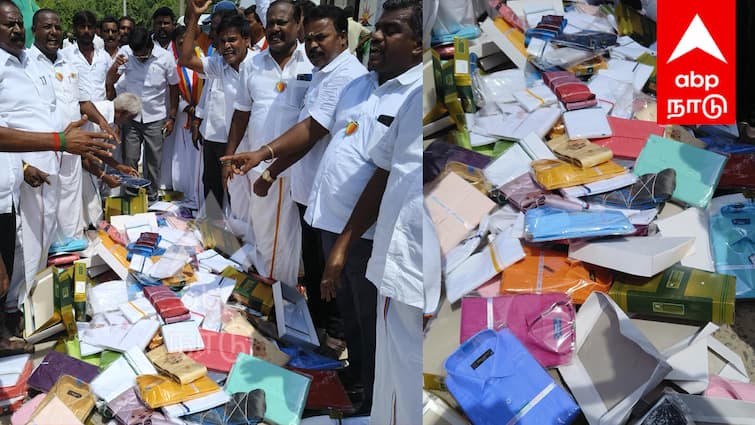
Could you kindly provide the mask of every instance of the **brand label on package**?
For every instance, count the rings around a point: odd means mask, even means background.
[[[687,125],[700,124],[731,124],[736,122],[736,32],[735,0],[722,0],[714,2],[658,2],[658,14],[657,45],[658,49],[657,74],[658,123]]]

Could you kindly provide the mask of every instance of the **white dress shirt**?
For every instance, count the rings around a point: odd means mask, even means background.
[[[234,104],[239,87],[239,72],[229,65],[221,55],[216,54],[209,57],[201,57],[205,76],[207,80],[206,86],[208,91],[204,100],[204,104],[202,109],[203,121],[200,127],[200,132],[207,141],[226,143],[234,110]],[[247,55],[239,66],[241,67],[250,62],[257,53],[251,50],[247,50]]]
[[[376,285],[380,294],[418,308],[424,308],[422,259],[422,140],[421,136],[422,88],[418,87],[413,90],[400,110],[385,136],[378,140],[374,140],[368,151],[370,157],[376,165],[390,173],[380,207],[371,257],[367,266],[366,277]]]
[[[421,63],[396,77],[378,86],[378,75],[372,72],[355,80],[344,89],[336,110],[336,118],[330,131],[331,140],[323,156],[314,181],[305,215],[305,219],[311,226],[337,234],[341,233],[351,214],[354,207],[366,184],[372,176],[376,167],[369,157],[367,150],[373,140],[379,140],[385,133],[409,93],[415,88],[422,85],[422,74]],[[372,226],[362,237],[366,239],[372,239],[376,228]]]
[[[327,129],[331,127],[335,118],[335,110],[343,88],[355,79],[366,74],[368,70],[346,49],[323,68],[314,70],[310,87],[304,99],[304,106],[299,115],[299,121],[311,117],[322,126]],[[291,167],[292,197],[295,202],[306,205],[308,201],[317,169],[330,137],[329,133],[317,142],[308,153]]]
[[[94,101],[106,100],[106,90],[105,83],[107,72],[114,60],[104,49],[94,49],[92,63],[90,64],[79,49],[77,43],[60,51],[64,58],[77,69],[80,78],[88,80],[87,87],[82,86],[81,89],[88,88],[89,94],[89,100]]]
[[[154,122],[166,118],[169,105],[166,104],[170,85],[178,85],[178,77],[174,59],[172,54],[156,44],[153,48],[150,57],[143,62],[133,56],[133,51],[129,54],[127,63],[122,66],[123,77],[122,86],[123,90],[137,95],[142,101],[142,112],[133,119],[146,123]],[[123,52],[131,49],[126,50],[122,48]]]
[[[297,42],[297,48],[282,70],[270,53],[269,48],[254,56],[250,62],[246,62],[240,66],[240,85],[234,106],[238,110],[251,112],[247,133],[249,150],[255,150],[276,138],[298,122],[298,118],[305,94],[310,84],[313,66],[306,56],[303,45]],[[262,163],[253,169],[260,174],[267,168],[267,164]]]
[[[81,118],[79,102],[91,100],[90,91],[87,80],[81,78],[83,74],[76,68],[72,62],[68,60],[66,55],[59,51],[55,62],[51,62],[35,45],[30,50],[30,56],[36,59],[49,78],[52,82],[58,108],[65,123],[77,121]]]
[[[28,51],[23,52],[20,60],[4,50],[0,49],[0,117],[0,125],[15,129],[42,132],[59,132],[65,128],[56,108],[56,102],[52,84],[36,62],[31,59]],[[14,202],[18,206],[19,187],[23,180],[21,156],[13,153],[0,152],[0,213],[9,213]]]

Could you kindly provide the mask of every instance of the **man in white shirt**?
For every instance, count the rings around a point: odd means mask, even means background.
[[[208,57],[199,57],[185,45],[179,58],[179,63],[206,76],[206,86],[210,88],[205,99],[204,114],[208,117],[202,121],[200,131],[204,138],[204,170],[205,196],[212,192],[217,202],[223,201],[222,177],[219,158],[225,153],[231,118],[234,110],[233,106],[239,86],[239,68],[242,64],[250,61],[254,54],[248,47],[250,34],[248,24],[235,10],[229,11],[220,10],[216,8],[211,17],[211,24],[215,35],[213,42],[219,54]],[[228,188],[232,197],[231,210],[234,217],[248,224],[251,218],[248,200],[251,192],[249,181],[244,182],[240,179]],[[198,19],[207,9],[209,2],[200,4],[190,1],[187,5],[185,21],[187,25],[186,38],[195,37],[199,32]]]
[[[152,25],[153,39],[160,47],[171,52],[174,51],[173,32],[176,28],[175,23],[175,15],[171,8],[167,7],[160,7],[152,14]]]
[[[29,52],[30,57],[38,62],[53,85],[57,106],[65,123],[79,120],[83,112],[104,129],[108,127],[104,118],[91,102],[91,91],[87,80],[81,78],[86,72],[79,71],[59,50],[60,40],[62,36],[60,19],[56,12],[49,9],[40,9],[34,14],[32,27],[36,42]],[[81,219],[82,198],[81,187],[82,172],[80,156],[64,152],[59,154],[55,152],[59,172],[55,180],[58,186],[49,188],[55,195],[57,202],[57,229],[53,238],[54,246],[64,246],[72,240],[83,238],[84,223]],[[25,207],[21,209],[22,226],[29,221],[23,216],[30,213],[37,217],[38,211],[27,211]],[[43,205],[43,211],[48,211],[53,205]],[[77,28],[88,27],[82,24],[80,16]],[[46,258],[46,250],[41,257]],[[24,256],[30,256],[27,251]]]
[[[89,99],[93,102],[100,101],[106,99],[105,84],[106,74],[113,61],[109,54],[103,49],[97,49],[93,42],[97,23],[95,15],[91,11],[83,10],[73,15],[73,29],[77,42],[69,47],[61,50],[63,57],[76,68],[80,78],[88,79]]]
[[[384,11],[373,32],[368,68],[373,72],[354,81],[345,88],[336,110],[336,117],[330,131],[332,138],[323,156],[315,178],[305,218],[312,226],[321,229],[325,256],[329,259],[324,272],[321,290],[326,298],[335,296],[341,311],[350,307],[360,320],[355,324],[359,329],[347,331],[362,336],[363,370],[366,400],[372,395],[372,377],[385,372],[374,370],[376,315],[383,312],[377,308],[377,289],[366,277],[368,261],[373,250],[374,227],[348,235],[346,239],[337,237],[344,230],[358,200],[376,169],[375,163],[370,160],[368,148],[377,140],[381,139],[398,115],[409,94],[422,85],[421,57],[422,53],[421,26],[421,6],[418,1],[402,0],[389,0],[383,4]],[[380,390],[373,413],[389,414],[392,410],[383,403],[385,394]],[[348,249],[343,246],[348,240],[352,241]],[[394,423],[414,423],[399,420]]]
[[[133,18],[126,15],[123,16],[118,19],[119,29],[119,42],[120,46],[127,46],[130,36],[131,32],[135,28],[136,24]]]
[[[82,125],[83,121],[66,127],[57,111],[52,83],[37,62],[31,59],[24,49],[25,35],[21,13],[12,1],[0,0],[0,96],[3,100],[0,104],[0,183],[0,231],[7,236],[0,245],[3,260],[0,264],[0,302],[4,306],[0,310],[4,324],[2,335],[7,336],[9,331],[16,333],[20,317],[17,312],[19,292],[25,280],[25,270],[16,270],[20,278],[12,281],[14,266],[14,253],[16,245],[16,219],[15,206],[19,205],[19,191],[23,176],[21,156],[8,152],[55,151],[66,151],[92,158],[94,154],[108,156],[107,150],[112,145],[92,140],[100,134],[79,131],[78,127]],[[7,354],[7,350],[15,347],[5,338],[0,336],[0,354]],[[28,241],[40,245],[42,240]],[[26,172],[36,168],[30,165]]]
[[[133,93],[139,96],[142,103],[142,113],[124,127],[123,143],[124,147],[125,164],[136,169],[140,158],[142,142],[145,146],[144,176],[152,182],[148,191],[150,200],[156,200],[160,181],[163,139],[173,131],[178,105],[178,77],[174,59],[171,53],[155,45],[145,27],[136,27],[131,34],[129,44],[132,53],[127,56],[120,54],[108,72],[106,84],[107,96],[110,100],[115,98],[115,84],[122,71],[124,78],[123,85],[124,91]],[[166,97],[170,99],[166,107]]]
[[[252,58],[251,62],[240,67],[240,87],[236,98],[226,154],[234,155],[248,127],[249,150],[255,150],[264,146],[296,124],[306,91],[310,83],[313,66],[306,56],[303,45],[297,41],[301,17],[297,6],[288,1],[280,0],[271,3],[267,16],[266,36],[269,48]],[[291,198],[289,174],[285,172],[277,178],[267,197],[251,196],[251,210],[252,224],[257,250],[257,270],[261,274],[292,286],[297,285],[301,252],[300,227],[296,205]],[[263,174],[264,168],[258,165],[248,175],[252,181],[263,175],[270,180],[274,180],[267,174]],[[223,169],[224,182],[233,177],[231,166],[228,162]]]
[[[113,61],[119,48],[119,34],[118,21],[112,16],[105,16],[100,22],[100,33],[104,42],[104,49]],[[104,82],[103,84],[103,91],[104,89]]]
[[[423,226],[421,113],[422,109],[422,88],[417,86],[410,94],[387,133],[380,139],[374,139],[368,149],[369,157],[379,167],[365,187],[336,245],[344,248],[339,252],[331,251],[332,262],[345,254],[346,247],[377,221],[373,250],[366,269],[366,278],[378,288],[374,398],[370,423],[376,424],[397,424],[422,423],[422,375],[423,311],[431,311],[435,308],[426,298],[423,282]],[[337,279],[338,266],[329,261],[327,279]]]
[[[339,7],[327,5],[322,5],[313,9],[305,19],[305,48],[309,59],[315,66],[310,87],[305,97],[304,105],[299,114],[299,123],[268,144],[279,158],[267,170],[273,180],[291,165],[292,199],[296,202],[301,219],[304,214],[313,182],[321,157],[330,139],[329,129],[334,119],[336,105],[344,87],[356,78],[368,73],[365,67],[347,50],[346,35],[346,16]],[[309,307],[316,327],[327,328],[329,318],[336,315],[335,304],[320,299],[320,283],[324,261],[319,230],[312,228],[302,219],[302,248],[305,273],[304,284],[307,289]],[[264,147],[256,151],[242,153],[223,159],[233,160],[236,172],[243,174],[271,156],[270,150]],[[272,183],[259,178],[254,184],[255,192],[262,197],[266,194]]]

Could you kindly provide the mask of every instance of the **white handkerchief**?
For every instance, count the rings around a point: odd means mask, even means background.
[[[4,387],[16,385],[27,362],[30,358],[30,354],[21,354],[0,358],[0,387]]]
[[[162,325],[162,333],[168,353],[174,353],[179,352],[201,350],[205,348],[203,340],[200,335],[197,322],[191,321],[184,321],[171,324]]]
[[[518,239],[510,237],[503,232],[480,251],[469,258],[446,276],[446,292],[449,302],[455,302],[484,283],[507,267],[523,258],[525,254]]]
[[[119,308],[120,310],[130,323],[134,323],[143,318],[153,317],[157,312],[148,299],[141,297],[120,305]]]
[[[91,307],[92,315],[118,310],[120,305],[128,301],[128,296],[126,282],[121,280],[117,280],[98,284],[90,288],[87,295],[87,300]]]

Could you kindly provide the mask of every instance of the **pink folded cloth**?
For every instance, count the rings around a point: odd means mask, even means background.
[[[461,325],[460,342],[462,343],[480,331],[486,329],[498,330],[504,327],[509,329],[543,367],[552,367],[570,363],[575,341],[575,309],[568,295],[561,293],[549,293],[547,294],[531,294],[507,295],[490,298],[466,297],[461,300]]]
[[[704,396],[709,397],[723,398],[755,402],[755,385],[748,383],[735,382],[712,374],[709,378],[709,382],[708,387],[704,393]]]
[[[36,409],[45,397],[47,393],[41,393],[22,405],[22,407],[12,414],[11,419],[11,425],[24,425],[28,423],[31,419],[32,415]]]

